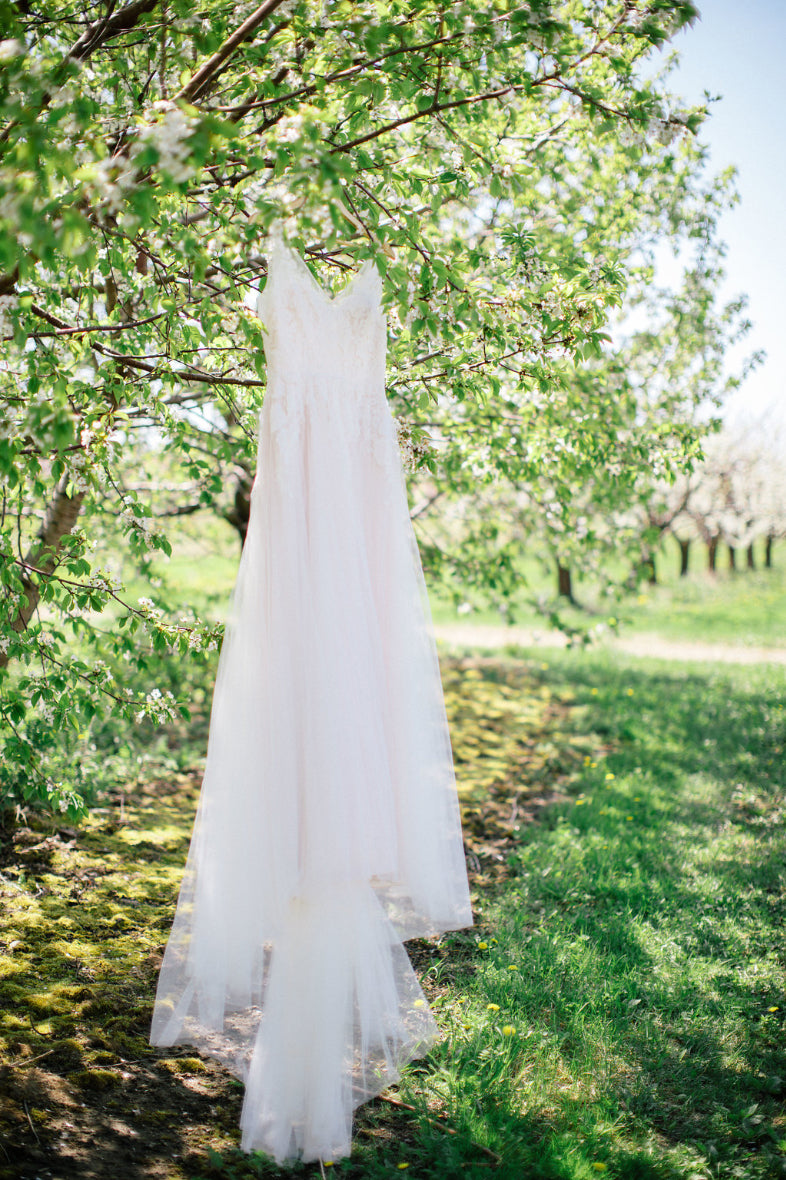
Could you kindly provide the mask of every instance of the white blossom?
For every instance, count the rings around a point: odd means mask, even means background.
[[[140,135],[139,143],[151,142],[159,153],[159,168],[177,182],[188,180],[194,175],[195,170],[192,164],[188,162],[189,150],[187,143],[194,129],[195,118],[167,100],[160,100],[153,104],[153,110],[159,113],[162,117],[144,127]]]
[[[0,42],[0,63],[7,63],[24,54],[26,49],[24,45],[19,39],[5,39]]]

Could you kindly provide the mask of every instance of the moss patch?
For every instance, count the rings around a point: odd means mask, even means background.
[[[53,827],[37,816],[0,843],[0,1180],[17,1180],[22,1163],[33,1175],[123,1180],[166,1180],[224,1174],[251,1176],[284,1174],[239,1153],[233,1164],[244,1086],[215,1063],[195,1056],[192,1050],[167,1049],[164,1057],[148,1043],[155,986],[186,858],[201,780],[201,769],[137,787],[94,811],[81,829]],[[571,773],[581,751],[563,732],[569,701],[542,682],[537,666],[518,659],[492,661],[467,657],[443,661],[447,706],[456,743],[456,765],[473,871],[476,904],[481,903],[489,885],[503,880],[507,871],[506,845],[543,800],[541,776],[547,772],[553,792]],[[360,1141],[396,1143],[409,1116],[388,1102],[364,1107],[357,1124]],[[424,980],[432,999],[438,996],[462,953],[458,942],[450,954],[436,943],[412,944],[412,960],[424,971],[441,962],[441,975]],[[210,1171],[217,1153],[232,1171]]]

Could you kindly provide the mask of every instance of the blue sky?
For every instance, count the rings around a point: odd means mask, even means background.
[[[670,88],[692,101],[700,101],[705,89],[720,96],[701,132],[701,139],[710,146],[713,171],[734,163],[738,170],[737,185],[741,199],[736,208],[724,214],[719,228],[728,248],[726,266],[728,277],[722,293],[727,299],[745,291],[749,297],[748,315],[754,325],[742,347],[742,353],[764,348],[768,356],[758,370],[753,372],[728,407],[728,419],[759,418],[768,412],[781,423],[786,423],[786,67],[786,0],[698,0],[702,18],[675,38],[671,46],[680,52],[680,66],[670,79]],[[733,352],[728,361],[733,369],[735,357]]]

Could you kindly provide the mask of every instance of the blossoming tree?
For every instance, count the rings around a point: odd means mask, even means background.
[[[128,668],[153,668],[157,656],[215,646],[219,632],[159,603],[153,589],[136,602],[107,571],[103,537],[109,520],[145,573],[172,544],[143,471],[166,460],[183,509],[219,503],[230,481],[241,491],[253,471],[256,416],[265,391],[264,337],[247,299],[265,276],[265,233],[281,217],[293,241],[327,283],[367,256],[383,271],[390,332],[388,391],[405,446],[446,495],[460,497],[501,478],[518,487],[536,484],[546,468],[562,526],[571,529],[571,489],[582,474],[608,466],[627,477],[652,464],[679,465],[701,428],[652,431],[633,448],[616,437],[616,389],[575,379],[607,347],[607,319],[646,265],[646,249],[663,235],[710,243],[726,187],[705,179],[695,135],[705,112],[676,103],[662,77],[645,77],[639,66],[697,14],[690,0],[537,0],[516,4],[275,0],[240,5],[222,0],[132,0],[117,4],[43,0],[34,7],[3,5],[7,37],[0,45],[0,475],[4,481],[0,530],[0,714],[4,739],[0,795],[8,804],[32,801],[78,814],[85,800],[69,778],[52,770],[54,742],[76,762],[89,718],[105,710],[162,720],[178,706],[165,690],[137,690],[126,681]],[[452,550],[422,545],[434,574],[507,590],[511,555],[493,528],[479,522]]]

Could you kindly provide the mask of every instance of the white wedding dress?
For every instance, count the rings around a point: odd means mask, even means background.
[[[260,418],[257,477],[251,494],[251,514],[215,685],[205,774],[182,886],[159,977],[151,1034],[152,1045],[190,1044],[219,1060],[247,1084],[241,1118],[243,1150],[260,1149],[277,1159],[334,1160],[350,1152],[353,1108],[396,1080],[402,1064],[425,1053],[439,1035],[401,940],[472,925],[451,749],[428,601],[408,507],[395,427],[384,392],[386,332],[379,273],[368,262],[340,294],[331,299],[300,258],[274,232],[259,313],[267,333],[268,387]]]

